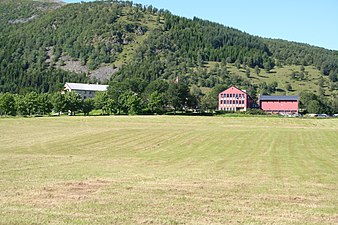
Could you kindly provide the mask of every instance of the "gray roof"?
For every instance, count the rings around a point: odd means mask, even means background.
[[[296,101],[298,100],[298,96],[276,96],[264,95],[260,95],[259,100],[272,101]]]
[[[77,83],[66,83],[65,86],[72,90],[77,90],[94,91],[107,91],[108,85],[91,84]]]

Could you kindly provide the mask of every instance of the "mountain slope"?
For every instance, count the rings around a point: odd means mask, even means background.
[[[66,59],[85,68],[79,71],[82,72],[97,69],[99,65],[108,64],[118,61],[128,49],[132,45],[137,42],[141,42],[146,32],[150,29],[152,25],[147,18],[147,24],[138,12],[138,8],[133,8],[130,3],[120,3],[98,2],[97,3],[75,4],[71,4],[63,6],[49,12],[42,13],[26,23],[12,24],[9,19],[6,25],[6,32],[2,32],[0,45],[4,50],[0,52],[2,70],[1,83],[2,87],[0,90],[17,92],[24,87],[29,87],[33,86],[40,91],[53,91],[56,82],[59,86],[66,80],[81,81],[88,80],[85,74],[76,74],[62,70]],[[17,1],[20,5],[22,4],[25,10],[31,10],[32,16],[40,4],[49,5],[54,5],[54,3],[25,4],[29,1]],[[11,9],[16,6],[5,1],[0,3]],[[55,77],[60,78],[55,81]]]
[[[294,91],[296,93],[307,88],[316,89],[319,94],[334,95],[337,91],[338,52],[302,44],[280,40],[264,39],[215,23],[196,18],[191,20],[173,15],[170,12],[129,2],[105,1],[88,3],[68,4],[22,0],[0,0],[0,92],[26,92],[32,90],[43,92],[52,92],[60,89],[65,81],[84,82],[109,79],[116,81],[132,78],[140,78],[148,82],[158,79],[174,80],[178,76],[189,84],[198,86],[204,90],[214,87],[219,84],[226,85],[234,84],[252,91],[252,95],[265,92],[281,94]],[[278,88],[274,85],[270,85],[276,81]],[[301,65],[305,66],[303,71]]]

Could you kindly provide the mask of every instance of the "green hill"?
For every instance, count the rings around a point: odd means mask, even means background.
[[[40,92],[53,92],[60,89],[64,82],[95,82],[120,81],[132,78],[141,78],[148,83],[157,79],[173,80],[177,77],[191,86],[195,85],[205,91],[220,85],[235,85],[248,90],[254,96],[260,93],[297,94],[304,90],[310,90],[318,94],[333,97],[337,95],[338,52],[308,45],[281,40],[265,39],[255,36],[215,23],[197,18],[189,19],[173,15],[168,11],[121,1],[103,1],[88,3],[66,4],[50,1],[10,0],[0,0],[0,92],[24,93],[34,90]]]

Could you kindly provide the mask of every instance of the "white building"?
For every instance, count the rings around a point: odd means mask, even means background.
[[[64,86],[64,91],[74,91],[79,94],[82,98],[82,99],[91,98],[95,97],[96,92],[101,91],[107,91],[108,85],[91,84],[77,83],[66,83]]]

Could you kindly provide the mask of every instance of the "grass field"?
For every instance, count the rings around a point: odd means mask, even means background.
[[[315,119],[248,117],[237,118],[223,117],[116,116],[114,117],[77,117],[0,119],[0,224],[263,224],[338,224],[338,119]]]

